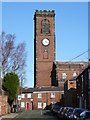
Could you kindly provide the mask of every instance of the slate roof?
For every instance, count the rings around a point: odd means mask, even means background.
[[[24,88],[22,89],[22,93],[30,93],[42,91],[62,91],[60,92],[64,91],[64,87],[49,87],[45,88],[44,87],[40,88]]]

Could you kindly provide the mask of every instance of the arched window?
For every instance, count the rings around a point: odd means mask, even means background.
[[[46,19],[45,19],[41,21],[41,33],[44,34],[49,34],[50,32],[50,22]]]
[[[48,53],[45,49],[43,57],[44,59],[48,59]]]

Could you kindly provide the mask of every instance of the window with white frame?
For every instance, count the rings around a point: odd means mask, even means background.
[[[31,93],[28,93],[27,96],[27,98],[31,98]]]
[[[89,69],[88,73],[89,85],[89,89],[90,87],[90,71]]]
[[[51,93],[51,98],[55,98],[55,93]]]
[[[83,75],[81,76],[82,82],[82,93],[83,91]]]
[[[42,94],[40,92],[38,95],[38,98],[42,98]]]
[[[38,102],[38,108],[42,108],[42,102]]]
[[[64,71],[62,74],[62,79],[66,79],[67,75]]]
[[[21,98],[25,98],[25,94],[23,94],[22,93]]]
[[[73,75],[74,78],[75,76],[76,78],[77,74],[74,70]]]
[[[25,103],[23,102],[21,102],[21,108],[24,108],[25,107]]]

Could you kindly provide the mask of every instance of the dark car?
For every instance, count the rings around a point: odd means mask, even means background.
[[[73,114],[71,114],[70,118],[72,118],[72,120],[79,120],[80,118],[80,114],[85,110],[81,108],[76,108],[73,110]]]
[[[90,120],[90,111],[83,111],[80,115],[80,120]]]
[[[64,107],[63,113],[63,117],[66,118],[67,114],[67,112],[70,107]]]
[[[67,118],[70,118],[70,116],[73,112],[74,109],[72,107],[68,109],[66,115]]]
[[[60,111],[57,112],[61,115],[63,115],[63,113],[64,107],[62,107],[61,106]]]
[[[58,114],[59,109],[60,111],[60,106],[58,105],[54,105],[53,112],[54,116],[56,114]]]
[[[54,102],[52,105],[51,103],[51,110],[53,113],[53,111],[55,104]]]

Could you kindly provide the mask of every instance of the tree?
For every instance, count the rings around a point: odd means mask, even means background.
[[[19,79],[17,74],[10,72],[12,73],[7,73],[4,77],[2,85],[3,88],[6,92],[8,96],[8,101],[11,106],[12,104],[15,99],[16,98],[19,86]]]
[[[25,78],[24,74],[25,76],[25,69],[24,69],[26,65],[26,61],[25,63],[26,59],[25,44],[25,42],[19,43],[19,44],[15,46],[15,39],[16,39],[15,35],[9,34],[5,34],[5,32],[2,32],[1,38],[2,48],[1,47],[2,51],[2,64],[3,76],[7,73],[12,71],[12,67],[14,67],[15,73],[17,73],[20,79],[22,76],[23,80]]]

